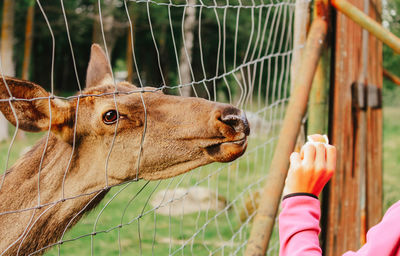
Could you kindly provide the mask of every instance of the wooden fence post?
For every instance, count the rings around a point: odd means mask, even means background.
[[[382,200],[382,114],[380,106],[380,90],[382,86],[382,45],[374,36],[368,35],[368,56],[365,75],[363,83],[360,83],[360,77],[365,61],[363,57],[362,40],[363,29],[340,12],[336,14],[335,55],[331,125],[331,142],[338,148],[338,157],[337,170],[331,182],[326,212],[327,222],[324,228],[326,232],[322,238],[325,242],[324,247],[325,255],[331,256],[342,255],[345,251],[358,249],[364,241],[364,232],[378,222],[381,218]],[[372,0],[368,15],[373,18],[379,17],[380,1]],[[363,10],[364,0],[352,0],[348,2],[355,5],[358,9]],[[364,201],[365,203],[365,222],[361,216]]]

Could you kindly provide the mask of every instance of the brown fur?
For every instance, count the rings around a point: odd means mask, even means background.
[[[88,70],[87,81],[87,89],[82,93],[96,95],[113,92],[117,89],[116,101],[120,117],[114,143],[115,124],[107,125],[102,120],[104,113],[116,107],[113,95],[83,97],[78,100],[63,101],[58,99],[51,99],[51,120],[48,99],[29,101],[12,101],[19,123],[19,128],[29,131],[46,131],[50,125],[51,129],[46,148],[46,136],[41,140],[0,178],[5,180],[0,190],[0,252],[6,255],[24,255],[40,250],[39,254],[44,252],[44,248],[60,240],[65,230],[71,227],[81,218],[83,214],[97,205],[112,186],[134,179],[163,179],[175,176],[202,165],[217,161],[224,162],[233,160],[242,155],[246,147],[246,137],[249,133],[247,122],[241,111],[229,105],[217,103],[195,98],[187,98],[165,95],[160,92],[139,92],[138,88],[126,82],[115,85],[110,82],[110,70],[103,52],[98,46],[94,44]],[[49,97],[48,93],[39,86],[30,82],[11,78],[4,78],[14,98],[22,98]],[[9,102],[1,102],[0,109],[11,123],[17,124]],[[10,97],[2,79],[0,79],[0,99],[6,99]],[[143,131],[146,123],[147,129],[138,170],[137,165]],[[106,160],[111,147],[113,148],[106,168]],[[142,101],[142,96],[146,106],[147,122]],[[40,164],[44,153],[41,169]]]

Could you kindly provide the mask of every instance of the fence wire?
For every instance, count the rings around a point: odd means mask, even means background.
[[[102,41],[109,65],[115,64],[108,47],[110,34],[107,26],[113,14],[108,9],[119,9],[126,17],[119,17],[127,26],[126,36],[129,40],[131,71],[112,73],[113,91],[86,93],[81,86],[77,63],[76,47],[69,27],[70,21],[64,5],[66,1],[60,0],[60,17],[49,19],[47,7],[39,0],[35,1],[47,26],[52,44],[49,53],[52,57],[48,74],[50,78],[50,96],[35,96],[28,99],[13,96],[7,82],[3,76],[3,83],[11,97],[0,99],[0,103],[10,104],[17,128],[11,141],[7,142],[6,156],[2,158],[3,173],[1,177],[0,195],[9,192],[6,188],[9,174],[18,171],[12,166],[14,154],[19,154],[20,149],[13,149],[19,124],[17,114],[13,105],[19,102],[46,102],[52,119],[53,102],[75,102],[73,125],[73,136],[69,150],[65,151],[65,167],[61,181],[54,181],[54,186],[62,186],[57,200],[46,200],[48,185],[42,184],[49,179],[43,171],[51,160],[45,155],[50,155],[53,136],[49,126],[41,143],[42,154],[34,177],[36,186],[32,186],[36,201],[19,208],[10,208],[0,204],[0,223],[10,217],[21,216],[21,221],[14,225],[24,227],[16,239],[7,244],[1,243],[0,255],[8,255],[15,247],[17,254],[24,255],[24,243],[34,236],[52,237],[52,230],[42,230],[40,234],[31,234],[39,231],[34,227],[60,217],[60,205],[69,203],[72,208],[75,202],[85,199],[85,204],[77,208],[71,216],[63,216],[63,223],[56,229],[61,229],[61,238],[30,250],[29,256],[45,252],[49,255],[243,255],[259,199],[260,191],[268,174],[269,165],[290,94],[290,68],[292,52],[294,1],[239,0],[213,1],[209,0],[165,1],[140,0],[134,1],[98,0],[92,12],[101,32]],[[209,164],[175,177],[154,181],[139,180],[142,157],[149,128],[147,117],[153,106],[146,102],[145,94],[161,93],[199,97],[213,101],[229,103],[245,111],[251,128],[247,150],[243,156],[233,162]],[[138,95],[144,118],[144,124],[137,141],[140,145],[135,153],[137,160],[134,167],[135,173],[128,182],[110,183],[110,168],[114,169],[110,158],[120,142],[122,134],[118,117],[111,142],[103,145],[107,152],[104,158],[90,160],[104,166],[97,172],[105,178],[102,186],[88,189],[83,192],[66,190],[72,187],[67,180],[77,174],[69,172],[78,164],[76,160],[81,151],[80,116],[82,112],[82,104],[88,99],[112,99],[118,114],[121,106],[119,96]],[[72,67],[75,73],[77,94],[70,96],[55,95],[58,86],[54,81],[57,41],[52,26],[59,21],[63,21],[72,60]],[[137,88],[120,91],[118,86],[121,80],[127,80],[129,75]],[[279,245],[275,231],[267,255],[278,255]],[[77,220],[104,196],[98,206],[87,214],[75,225]],[[152,70],[147,69],[148,62],[152,63]],[[29,159],[30,150],[23,159]],[[83,175],[81,180],[91,176]]]

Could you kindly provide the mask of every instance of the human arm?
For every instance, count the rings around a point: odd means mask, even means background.
[[[320,205],[319,200],[308,195],[299,195],[288,198],[285,198],[282,203],[282,210],[279,216],[280,256],[298,256],[302,255],[313,256],[320,256],[322,253],[319,244],[318,236],[320,232],[319,222],[320,218]]]
[[[374,256],[378,255],[393,256],[400,256],[400,227],[399,223],[400,209],[400,200],[388,209],[383,218],[379,223],[370,229],[367,234],[366,244],[363,245],[359,250],[355,252],[351,251],[345,253],[343,256]]]
[[[320,231],[319,225],[320,215],[320,205],[317,196],[331,176],[329,169],[334,170],[335,168],[333,161],[336,157],[336,153],[334,150],[330,151],[326,149],[326,168],[316,168],[318,160],[318,147],[315,151],[315,158],[313,158],[313,150],[310,146],[304,145],[301,155],[293,154],[291,158],[291,164],[286,182],[285,192],[285,196],[282,203],[282,210],[279,217],[280,249],[280,255],[297,256],[307,255],[308,256],[321,256],[321,251],[319,244],[318,235]],[[380,223],[370,229],[367,234],[366,244],[361,247],[357,252],[349,251],[343,254],[343,256],[374,256],[378,255],[395,256],[400,256],[400,226],[398,221],[400,214],[400,200],[388,210]],[[292,194],[305,191],[306,195]],[[327,160],[331,154],[331,160]],[[323,181],[317,181],[319,177]],[[314,169],[310,167],[314,165]],[[312,171],[304,171],[307,169]]]
[[[318,200],[318,196],[322,189],[332,176],[336,166],[336,150],[333,146],[323,143],[307,143],[302,149],[300,153],[293,153],[290,158],[290,166],[284,192],[284,199],[282,203],[282,210],[279,219],[280,255],[284,256],[287,255],[294,256],[298,255],[317,256],[321,255],[321,250],[319,244],[318,235],[320,231],[319,223],[320,215],[320,205]],[[324,137],[316,135],[311,138],[315,141],[321,141]]]

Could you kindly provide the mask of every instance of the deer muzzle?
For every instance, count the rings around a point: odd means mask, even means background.
[[[216,112],[215,117],[218,128],[223,138],[222,140],[216,143],[205,148],[206,152],[213,161],[222,162],[229,162],[234,160],[242,155],[245,151],[247,147],[247,138],[250,133],[250,129],[248,121],[244,112],[232,106],[228,106],[221,110]]]

